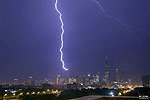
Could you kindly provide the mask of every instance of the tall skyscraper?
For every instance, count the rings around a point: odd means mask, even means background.
[[[69,84],[69,80],[70,76],[69,70],[67,70],[67,72],[66,83]]]
[[[14,79],[12,84],[15,85],[20,85],[20,80],[18,79]]]
[[[34,85],[34,81],[32,77],[29,77],[27,80],[26,78],[25,85],[29,86],[33,86]]]
[[[57,75],[56,80],[56,85],[60,85],[60,83],[61,75]]]
[[[106,86],[109,86],[110,81],[109,83],[110,79],[110,77],[109,73],[110,75],[109,70],[108,57],[106,55],[105,64],[105,76]]]
[[[117,67],[115,73],[116,71],[116,81],[118,84],[120,80],[119,79],[119,69]]]
[[[132,80],[130,79],[128,79],[128,85],[131,85],[132,83],[131,84]]]
[[[95,77],[96,84],[100,85],[101,79],[100,78],[100,74],[99,71]]]
[[[150,87],[150,79],[149,75],[145,76],[142,76],[142,83],[143,87]]]

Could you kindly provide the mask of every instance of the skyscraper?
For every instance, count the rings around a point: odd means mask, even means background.
[[[116,68],[116,82],[119,83],[119,70],[120,69]]]
[[[131,79],[128,79],[128,85],[131,85]]]
[[[106,55],[105,64],[105,76],[106,86],[109,87],[109,81],[110,79],[109,74],[109,70],[108,57]]]
[[[101,81],[100,77],[100,73],[98,72],[96,76],[95,74],[95,78],[96,84],[100,85],[100,81]]]
[[[19,79],[14,79],[13,81],[13,85],[20,85],[20,83]]]
[[[33,86],[34,85],[34,81],[32,77],[30,77],[26,79],[25,84],[25,85],[29,86]]]
[[[60,85],[60,83],[61,75],[57,75],[56,80],[56,85]]]
[[[149,87],[150,83],[150,79],[149,75],[145,76],[142,76],[142,83],[143,87]]]

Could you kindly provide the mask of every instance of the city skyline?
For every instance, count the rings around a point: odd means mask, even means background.
[[[95,73],[94,72],[90,72],[90,71],[85,74],[75,74],[69,73],[69,70],[63,73],[59,73],[55,76],[54,77],[48,76],[44,76],[36,74],[37,75],[27,75],[26,77],[22,78],[17,77],[13,77],[9,80],[5,79],[7,80],[3,81],[0,82],[1,84],[6,83],[12,83],[12,81],[16,79],[20,81],[21,82],[26,82],[23,80],[25,80],[30,77],[33,77],[33,79],[38,79],[38,78],[42,80],[42,79],[46,79],[46,78],[50,80],[50,81],[54,81],[57,75],[61,75],[63,77],[68,77],[68,75],[71,77],[81,76],[88,75],[88,73],[93,74],[91,75],[96,75],[97,72],[98,74],[99,73],[101,78],[104,79],[105,83],[106,81],[108,86],[109,84],[109,82],[119,80],[117,81],[121,81],[118,79],[120,78],[127,81],[128,79],[132,79],[133,84],[142,84],[142,80],[141,76],[146,75],[150,75],[148,74],[143,74],[137,79],[140,81],[135,81],[137,80],[131,77],[133,76],[129,77],[126,77],[121,74],[125,74],[121,72],[123,71],[120,72],[120,71],[119,67],[115,66],[113,68],[115,69],[113,69],[109,66],[113,66],[109,64],[109,59],[108,61],[109,57],[107,55],[104,60],[104,64],[103,68],[104,66],[104,71],[98,71]],[[126,75],[128,76],[127,73]]]
[[[127,99],[129,100],[150,99],[150,31],[150,0],[74,0],[0,0],[0,100],[76,100],[123,100]]]
[[[63,74],[61,74],[63,75],[59,74],[52,78],[53,77],[46,77],[36,76],[32,77],[34,76],[29,76],[23,79],[22,79],[15,77],[12,79],[10,80],[12,81],[1,82],[1,84],[13,84],[14,81],[16,81],[20,83],[21,84],[26,84],[26,82],[28,79],[32,79],[37,82],[40,83],[38,82],[42,82],[46,80],[47,80],[53,83],[53,84],[56,83],[57,85],[58,81],[57,77],[61,77],[62,78],[67,79],[69,80],[70,78],[83,77],[88,76],[86,77],[91,76],[94,78],[99,77],[99,82],[104,84],[105,82],[106,87],[107,87],[111,86],[112,82],[118,82],[115,84],[119,84],[121,81],[130,83],[131,84],[131,79],[132,81],[132,86],[133,84],[136,85],[142,85],[143,80],[142,76],[146,74],[144,74],[140,77],[140,81],[138,82],[137,82],[133,79],[130,77],[123,77],[121,74],[123,73],[120,73],[120,69],[117,67],[111,71],[111,74],[110,72],[110,68],[111,70],[109,63],[108,56],[106,56],[105,59],[105,67],[104,65],[105,71],[104,69],[103,73],[98,72],[96,73],[89,72],[85,74],[79,75],[77,74],[73,76],[74,75],[70,75],[69,71],[67,71]],[[147,76],[149,76],[148,73]],[[96,80],[95,78],[94,80]],[[129,81],[130,79],[130,82]]]

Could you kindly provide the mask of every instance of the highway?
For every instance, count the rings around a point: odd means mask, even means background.
[[[96,96],[92,95],[94,96],[87,96],[78,98],[70,99],[71,100],[95,100],[99,98],[106,97],[119,98],[137,98],[138,100],[138,97],[132,96],[112,96],[114,97],[110,96]]]
[[[86,96],[84,97],[83,97],[72,99],[69,100],[94,100],[102,97],[98,96]]]

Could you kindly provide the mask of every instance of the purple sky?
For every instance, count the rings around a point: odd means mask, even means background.
[[[100,72],[102,76],[104,73],[104,64],[105,56],[108,56],[110,67],[111,72],[111,76],[114,76],[114,71],[117,66],[120,70],[122,77],[130,78],[140,83],[141,75],[149,74],[150,70],[150,5],[150,0],[99,0],[109,15],[113,16],[121,20],[128,25],[132,27],[142,44],[140,46],[135,37],[132,33],[127,32],[123,26],[114,20],[107,18],[97,5],[89,0],[59,0],[59,8],[63,14],[63,18],[65,26],[64,45],[64,57],[66,65],[69,69],[71,75],[78,75],[87,74],[88,72],[95,73]],[[60,33],[61,33],[59,17],[57,12],[55,11],[54,6],[55,0],[0,0],[0,78],[1,82],[6,81],[10,81],[14,78],[24,79],[29,76],[38,77],[36,76],[44,77],[48,77],[52,78],[59,74],[65,73],[61,66],[59,49],[60,47]]]

